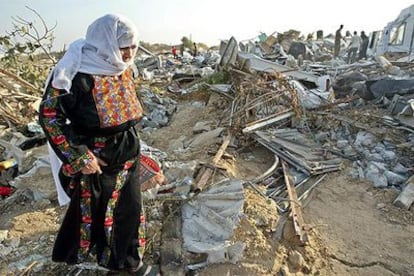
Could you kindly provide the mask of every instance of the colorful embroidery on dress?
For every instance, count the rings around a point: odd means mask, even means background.
[[[133,81],[131,74],[131,70],[127,70],[120,76],[94,76],[95,84],[92,92],[94,97],[98,115],[100,120],[100,126],[101,128],[117,126],[131,120],[139,120],[142,116],[142,108],[135,93]]]
[[[106,266],[110,258],[111,253],[110,248],[112,244],[113,232],[113,212],[116,206],[120,192],[126,181],[126,178],[128,174],[128,170],[131,168],[135,161],[136,160],[129,160],[124,163],[123,170],[117,173],[115,187],[112,193],[112,195],[108,202],[105,218],[104,225],[104,229],[107,241],[107,245],[100,259],[100,264]]]
[[[90,155],[86,153],[81,154],[71,146],[62,131],[59,122],[58,102],[58,98],[60,95],[61,91],[52,87],[49,87],[46,93],[47,93],[46,98],[42,107],[40,111],[41,111],[44,118],[43,122],[50,138],[50,143],[59,150],[66,159],[68,163],[63,166],[63,171],[65,175],[69,176],[80,170],[87,163],[91,161]]]
[[[146,247],[146,227],[147,227],[146,223],[146,219],[145,214],[143,206],[142,208],[140,218],[140,222],[138,230],[138,245],[139,243],[138,252],[141,259],[142,259],[144,255]]]
[[[80,240],[78,255],[78,261],[83,262],[87,257],[90,251],[91,237],[92,214],[91,209],[91,194],[89,176],[87,175],[82,175],[80,180],[81,190],[81,200],[80,204],[81,210],[80,238]]]

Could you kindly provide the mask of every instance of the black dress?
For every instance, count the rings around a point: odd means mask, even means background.
[[[139,184],[139,155],[140,147],[139,138],[134,127],[142,117],[142,108],[137,98],[131,72],[129,69],[119,76],[95,76],[79,73],[73,78],[71,92],[53,88],[50,82],[46,90],[40,109],[39,121],[53,149],[63,164],[59,173],[62,186],[71,198],[71,202],[63,221],[56,239],[52,256],[53,261],[73,264],[85,261],[89,254],[94,253],[99,264],[113,270],[118,270],[136,266],[140,261],[145,241],[143,233],[139,231],[144,222],[141,212],[141,196]],[[92,159],[93,155],[105,161],[109,166],[101,166],[103,174],[84,175],[79,171]]]

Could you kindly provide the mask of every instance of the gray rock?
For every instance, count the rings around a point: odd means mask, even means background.
[[[373,94],[369,91],[365,83],[365,81],[360,81],[353,83],[351,86],[354,91],[363,99],[366,100],[370,100],[374,99],[374,98]]]
[[[370,154],[367,156],[366,157],[367,161],[383,162],[384,162],[384,160],[383,156],[382,156],[378,153],[373,153],[375,154]]]
[[[355,141],[355,145],[360,146],[368,147],[372,147],[374,145],[376,138],[374,135],[368,132],[363,131],[359,131],[357,135]]]
[[[358,155],[357,154],[357,153],[354,148],[350,145],[346,146],[346,147],[342,149],[342,151],[344,154],[345,155],[350,157]]]
[[[209,145],[213,144],[217,142],[217,140],[216,138],[221,134],[224,129],[225,128],[217,128],[217,129],[210,131],[202,133],[198,135],[193,139],[189,145],[189,147],[195,147],[195,148]]]
[[[159,124],[156,122],[151,120],[146,116],[144,116],[141,121],[140,123],[141,123],[144,128],[148,128],[146,127],[152,128],[154,129],[159,128]]]
[[[245,249],[246,245],[243,243],[239,241],[228,247],[228,249],[227,249],[230,261],[235,264],[239,262],[243,256],[243,253]]]
[[[168,161],[167,160],[164,164],[165,171],[165,175],[168,179],[178,181],[186,179],[194,174],[194,172],[198,164],[198,162],[194,160],[187,162],[172,161],[174,162]]]
[[[385,172],[387,170],[386,166],[387,165],[381,162],[378,162],[372,161],[367,164],[369,165],[373,165],[377,167],[381,172]]]
[[[378,203],[376,207],[378,209],[382,209],[386,207],[386,204],[384,203]]]
[[[337,147],[340,149],[342,149],[349,145],[348,141],[346,140],[338,140],[337,143]]]
[[[381,143],[379,143],[374,147],[373,151],[377,153],[383,153],[385,150],[385,145]]]
[[[381,187],[387,187],[388,185],[387,179],[384,175],[384,171],[379,169],[376,165],[371,163],[368,166],[365,170],[365,174],[366,178],[367,179],[372,182],[374,186],[378,188]]]
[[[407,178],[403,176],[398,174],[391,171],[385,171],[385,175],[389,184],[394,185],[399,185],[405,182]]]
[[[397,163],[392,169],[392,171],[398,174],[404,174],[408,173],[408,169],[401,164],[402,163]]]
[[[206,107],[205,106],[205,103],[204,102],[196,101],[197,102],[192,102],[191,105],[195,107],[202,108]]]
[[[178,139],[174,140],[171,141],[169,145],[169,150],[167,151],[175,152],[175,153],[179,152],[183,152],[185,149],[186,148],[184,140],[185,141],[187,139],[186,136],[180,136]]]
[[[207,132],[211,130],[211,128],[208,122],[197,122],[195,126],[193,128],[193,132],[194,134],[198,134],[203,132]]]
[[[390,150],[385,150],[383,153],[383,157],[385,161],[389,162],[394,161],[398,158],[397,157],[396,153]]]
[[[329,136],[329,133],[327,132],[320,132],[315,135],[315,139],[319,142],[323,142],[327,140]]]
[[[295,251],[290,252],[288,259],[289,262],[291,266],[295,269],[299,269],[306,265],[305,261],[303,257],[298,251],[294,250]]]
[[[19,237],[17,237],[7,240],[6,245],[7,245],[13,249],[15,249],[19,247],[21,241]]]
[[[349,170],[348,175],[351,177],[355,179],[358,179],[359,177],[359,173],[358,168],[353,168]]]
[[[13,250],[13,248],[8,246],[6,246],[2,244],[0,244],[0,257],[1,259],[5,259]]]
[[[157,124],[161,126],[166,126],[168,123],[169,119],[167,115],[166,116],[166,111],[161,109],[154,109],[149,116],[149,119]]]

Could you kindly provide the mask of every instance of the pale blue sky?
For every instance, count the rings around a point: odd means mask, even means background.
[[[399,14],[401,10],[414,4],[412,0],[375,1],[353,0],[344,1],[298,0],[279,1],[273,0],[211,0],[207,1],[185,0],[37,0],[0,0],[0,35],[4,35],[6,30],[11,30],[11,16],[20,16],[27,19],[33,19],[34,15],[25,7],[26,5],[36,10],[50,26],[57,22],[55,47],[59,49],[76,39],[84,36],[87,26],[95,19],[107,13],[115,12],[124,14],[136,23],[140,34],[140,40],[153,43],[157,42],[171,44],[179,44],[182,37],[187,36],[198,42],[204,42],[210,46],[219,44],[220,39],[228,39],[233,35],[239,40],[249,39],[258,36],[260,31],[270,34],[275,31],[283,32],[293,28],[305,34],[322,29],[325,35],[334,32],[340,24],[344,24],[344,30],[359,31],[364,30],[368,32],[381,29],[389,22],[395,19]]]

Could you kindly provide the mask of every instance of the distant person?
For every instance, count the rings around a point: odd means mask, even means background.
[[[194,41],[193,46],[193,55],[195,58],[198,54],[197,47],[197,45]]]
[[[181,58],[184,54],[184,47],[185,49],[184,44],[181,44],[180,47],[180,52]]]
[[[358,35],[356,31],[354,31],[353,35],[351,38],[350,44],[348,48],[347,62],[348,64],[353,63],[357,60],[356,59],[357,53],[361,46],[361,39]]]
[[[367,57],[367,50],[369,42],[369,38],[365,33],[364,31],[361,31],[361,36],[360,36],[362,41],[361,44],[359,51],[359,59],[366,59]]]
[[[171,52],[172,54],[174,59],[177,59],[177,50],[175,46],[172,46]]]
[[[340,51],[340,47],[342,36],[341,32],[343,28],[343,27],[342,23],[337,31],[336,30],[335,37],[334,52],[334,56],[332,57],[337,58],[338,56]]]

